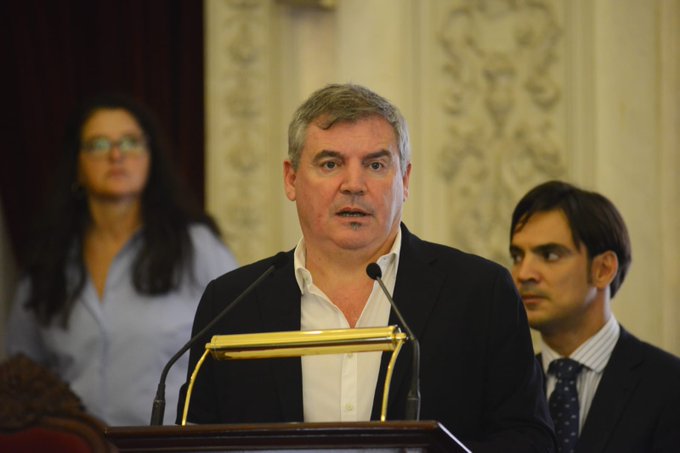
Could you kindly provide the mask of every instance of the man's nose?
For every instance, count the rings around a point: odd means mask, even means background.
[[[344,193],[353,194],[363,194],[366,190],[365,172],[362,166],[358,164],[355,164],[346,166],[341,187],[341,191]]]
[[[540,275],[537,269],[535,260],[529,255],[523,257],[519,260],[514,263],[512,267],[512,274],[517,282],[538,281],[540,277]]]

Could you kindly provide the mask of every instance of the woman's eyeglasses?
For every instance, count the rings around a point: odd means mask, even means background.
[[[91,139],[83,143],[81,147],[81,151],[86,154],[93,157],[106,157],[116,147],[123,156],[138,156],[147,153],[146,141],[143,137],[133,136],[125,136],[118,140],[114,141],[106,137],[99,137]]]

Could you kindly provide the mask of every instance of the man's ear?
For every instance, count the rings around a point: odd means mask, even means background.
[[[289,160],[285,160],[283,165],[284,187],[285,192],[287,197],[290,201],[295,201],[296,197],[295,183],[296,173],[291,162]]]
[[[410,161],[407,165],[406,170],[402,176],[403,190],[403,200],[401,201],[405,202],[408,198],[409,194],[409,190],[410,176],[412,165]]]
[[[611,283],[617,274],[619,264],[617,256],[613,251],[606,251],[593,258],[591,268],[591,277],[593,285],[599,289],[606,289]]]

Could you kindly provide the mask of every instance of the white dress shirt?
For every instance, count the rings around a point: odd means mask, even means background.
[[[381,351],[343,354],[302,356],[302,369],[304,421],[309,422],[340,421],[366,421],[370,420],[381,359]],[[295,276],[301,291],[301,330],[311,330],[349,328],[349,324],[341,310],[314,284],[311,274],[305,267],[305,245],[303,237],[298,243],[294,256]],[[355,327],[383,327],[388,325],[391,306],[378,284],[374,282],[373,289]],[[383,281],[390,293],[394,291],[401,243],[401,231],[399,230],[390,252],[378,259],[377,264],[381,267]]]
[[[577,378],[576,383],[579,401],[579,433],[582,429],[594,396],[612,352],[620,334],[620,327],[613,314],[606,324],[593,336],[576,349],[569,357],[570,358],[584,365]],[[546,390],[549,398],[556,384],[556,376],[548,373],[549,364],[554,360],[563,357],[542,342],[541,352],[542,364],[546,377]]]

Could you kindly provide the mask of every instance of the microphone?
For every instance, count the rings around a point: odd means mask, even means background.
[[[279,252],[273,257],[271,265],[252,283],[235,299],[230,303],[209,323],[199,332],[190,339],[168,362],[162,371],[152,409],[150,425],[162,425],[163,421],[165,405],[165,382],[169,371],[172,366],[185,352],[199,340],[220,320],[245,298],[253,290],[267,277],[274,271],[283,267],[289,259],[285,252]]]
[[[399,321],[405,330],[409,339],[413,345],[413,352],[412,373],[410,387],[406,400],[405,417],[408,420],[420,420],[420,380],[419,376],[420,364],[420,350],[418,340],[402,316],[392,297],[382,281],[382,271],[380,267],[377,263],[373,262],[368,265],[366,269],[367,275],[372,279],[377,281],[396,314]]]

